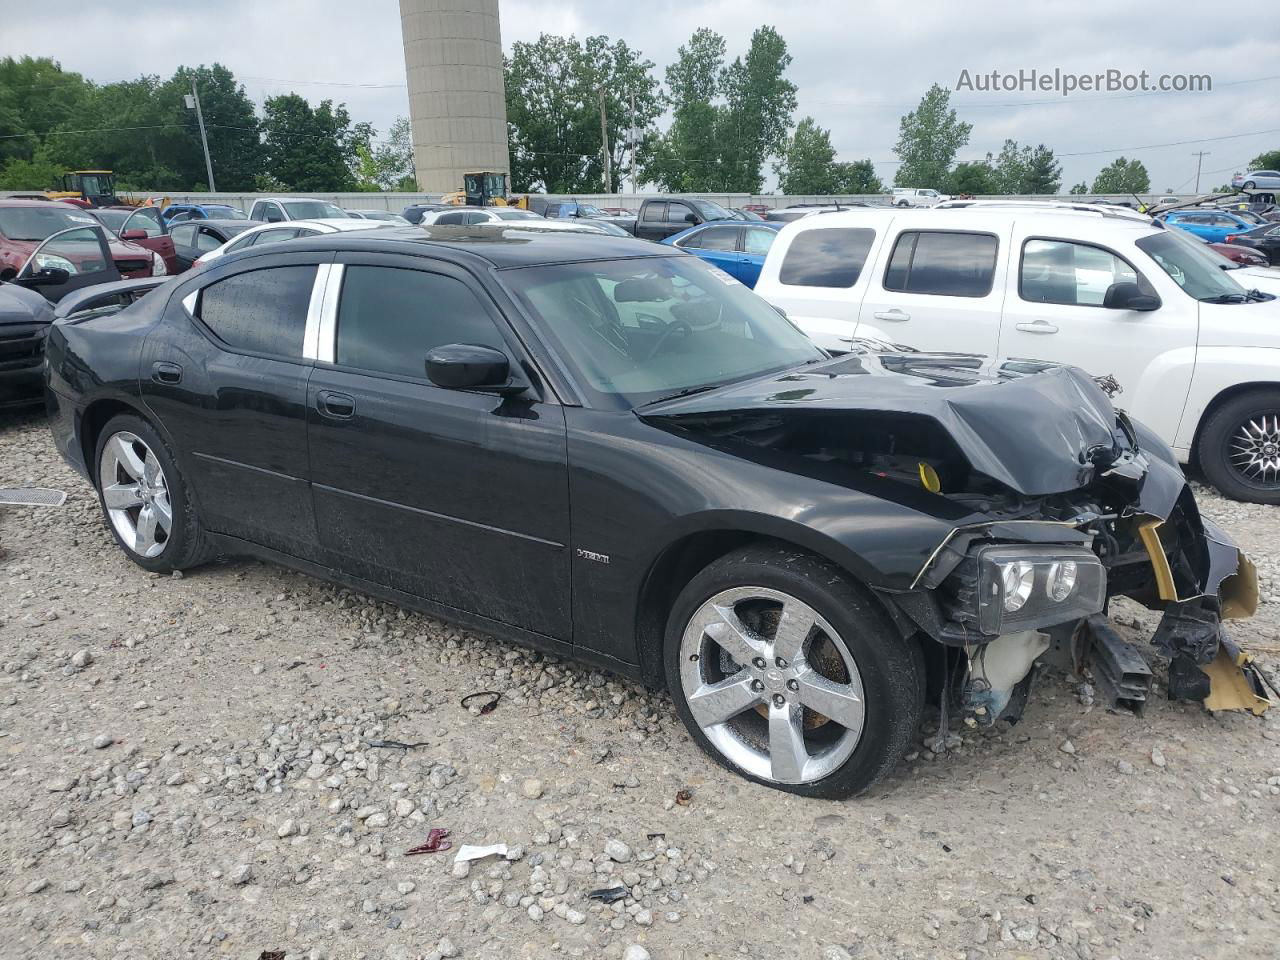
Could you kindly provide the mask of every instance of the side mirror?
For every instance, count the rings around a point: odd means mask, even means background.
[[[700,222],[697,216],[693,213],[685,214],[684,222],[692,224],[696,224]]]
[[[452,344],[433,348],[426,357],[426,370],[428,379],[437,386],[449,389],[471,389],[488,390],[503,393],[514,393],[523,390],[526,385],[521,379],[512,377],[508,358],[503,352],[494,348],[475,344]]]
[[[1104,297],[1103,308],[1147,312],[1157,310],[1161,305],[1160,299],[1156,296],[1144,293],[1139,285],[1134,282],[1117,282],[1109,286]]]
[[[17,278],[14,282],[26,287],[58,286],[68,282],[71,275],[67,270],[60,268],[46,268],[39,271]]]
[[[145,230],[139,229],[131,229],[123,231],[120,235],[120,240],[129,241],[143,240],[147,238],[147,234]]]

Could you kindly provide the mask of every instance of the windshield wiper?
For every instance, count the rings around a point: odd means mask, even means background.
[[[644,403],[640,405],[641,409],[676,399],[690,396],[710,391],[725,384],[720,383],[707,384],[689,387]]]
[[[1253,289],[1243,293],[1229,293],[1207,298],[1200,298],[1200,302],[1216,304],[1229,304],[1267,301],[1274,298],[1270,295],[1262,292],[1257,289]]]

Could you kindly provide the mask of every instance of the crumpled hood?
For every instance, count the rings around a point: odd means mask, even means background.
[[[51,304],[39,293],[11,283],[0,284],[0,326],[5,326],[18,324],[51,323],[54,316]]]
[[[678,420],[685,416],[803,406],[812,410],[859,411],[914,415],[933,419],[946,430],[975,470],[1030,497],[1071,491],[1088,484],[1099,466],[1109,466],[1128,444],[1109,398],[1087,374],[1077,368],[1012,362],[993,366],[983,357],[949,354],[885,353],[850,356],[647,407],[640,414],[645,419]]]

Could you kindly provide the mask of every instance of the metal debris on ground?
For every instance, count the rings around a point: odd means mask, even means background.
[[[464,709],[469,709],[472,701],[476,699],[486,697],[490,698],[487,702],[483,703],[478,709],[479,715],[484,715],[494,711],[502,697],[501,692],[495,691],[481,691],[466,695],[461,699],[460,704]]]
[[[385,748],[406,750],[421,748],[429,745],[427,741],[410,743],[393,740],[371,739],[365,739],[366,745],[372,748]]]
[[[587,895],[587,899],[592,900],[598,900],[606,904],[610,904],[623,899],[628,895],[629,891],[624,885],[611,888],[603,888],[590,891]]]
[[[258,960],[284,960],[286,955],[285,951],[279,950],[265,950],[260,953]]]
[[[406,851],[405,856],[448,851],[452,846],[452,842],[446,839],[449,835],[449,831],[441,828],[432,828],[429,833],[427,841]]]
[[[32,488],[0,488],[0,505],[39,506],[50,506],[57,507],[63,505],[67,496],[64,491],[47,488]]]
[[[675,794],[675,803],[682,806],[687,806],[692,802],[693,796],[691,791],[687,789],[681,789]]]

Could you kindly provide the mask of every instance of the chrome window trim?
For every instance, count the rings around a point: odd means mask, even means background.
[[[320,310],[316,361],[332,364],[336,362],[336,341],[338,301],[341,289],[344,270],[344,264],[328,264],[328,275]]]
[[[328,280],[331,264],[318,264],[309,302],[304,330],[304,338],[302,352],[303,359],[315,361],[318,355],[320,320],[324,294]]]

